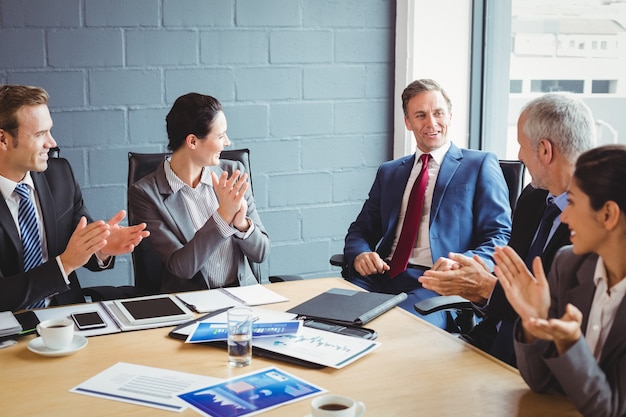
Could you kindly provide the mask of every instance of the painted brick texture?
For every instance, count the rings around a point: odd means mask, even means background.
[[[190,91],[213,95],[223,103],[234,148],[251,148],[253,185],[258,208],[273,242],[269,259],[263,266],[263,275],[299,274],[307,278],[335,276],[340,272],[329,264],[329,257],[342,249],[346,230],[360,209],[379,164],[391,158],[395,1],[379,0],[0,0],[0,83],[39,85],[50,92],[55,138],[72,164],[93,218],[107,218],[126,206],[127,152],[164,152],[167,143],[164,118],[175,98]],[[79,274],[83,286],[133,284],[131,256],[121,256],[114,270],[96,274],[80,269]]]

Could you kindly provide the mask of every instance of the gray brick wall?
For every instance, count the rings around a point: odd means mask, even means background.
[[[39,85],[49,90],[54,123],[53,135],[71,162],[93,218],[108,218],[126,205],[127,152],[162,152],[166,145],[164,117],[177,96],[193,91],[215,96],[224,104],[234,148],[251,148],[254,190],[259,210],[272,240],[272,251],[262,270],[266,277],[271,274],[299,274],[309,278],[336,275],[339,271],[328,264],[329,255],[342,251],[344,234],[361,207],[379,164],[391,157],[395,2],[386,0],[0,0],[0,83]],[[121,256],[114,270],[98,274],[79,271],[84,286],[103,284],[124,285],[133,282],[130,256]]]

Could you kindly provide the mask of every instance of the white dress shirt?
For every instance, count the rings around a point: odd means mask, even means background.
[[[429,179],[427,185],[418,233],[413,251],[408,263],[419,265],[428,266],[433,266],[432,254],[430,249],[429,230],[430,212],[435,185],[440,168],[446,153],[450,147],[450,141],[446,144],[430,153],[431,157],[429,161],[428,169]],[[400,236],[412,187],[420,173],[422,164],[420,158],[423,153],[418,149],[416,152],[415,162],[406,185],[401,205],[396,233],[389,258],[392,259]]]
[[[626,292],[626,279],[623,279],[612,287],[608,289],[608,280],[606,270],[602,258],[598,256],[594,277],[594,281],[596,289],[589,314],[587,327],[585,334],[585,339],[590,349],[597,361],[599,362],[606,339],[616,317],[617,310],[622,301]]]

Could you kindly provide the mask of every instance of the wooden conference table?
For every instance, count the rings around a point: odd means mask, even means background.
[[[0,416],[152,416],[172,416],[178,413],[68,392],[74,387],[118,362],[123,362],[223,378],[228,378],[270,366],[276,366],[336,394],[346,395],[365,402],[367,408],[366,417],[452,416],[579,416],[569,400],[559,396],[534,394],[528,389],[517,370],[483,353],[399,308],[394,308],[366,325],[376,330],[381,347],[342,369],[309,369],[281,362],[254,357],[251,366],[235,369],[227,365],[226,352],[218,348],[187,344],[167,337],[170,327],[92,337],[85,348],[71,355],[62,357],[42,357],[28,350],[27,344],[34,336],[23,337],[17,345],[0,350],[0,371],[3,379],[0,394]],[[269,284],[272,290],[289,298],[289,302],[263,306],[284,311],[332,287],[352,288],[350,284],[339,277]],[[303,417],[309,414],[309,400],[303,400],[260,414],[275,417]],[[199,415],[188,408],[182,415],[187,416]]]

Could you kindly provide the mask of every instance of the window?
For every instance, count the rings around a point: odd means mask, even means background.
[[[530,91],[534,93],[563,92],[583,93],[584,80],[531,80],[531,87]]]
[[[516,159],[518,151],[516,125],[521,107],[532,98],[549,91],[569,91],[580,95],[591,108],[598,124],[599,143],[626,142],[626,120],[623,116],[626,100],[626,0],[479,0],[455,2],[455,7],[449,7],[449,2],[434,2],[430,0],[396,0],[396,80],[394,96],[394,158],[414,151],[413,139],[405,130],[399,96],[405,86],[414,79],[427,77],[437,79],[453,98],[452,140],[458,145],[495,152],[502,159]]]
[[[592,80],[592,94],[616,94],[617,80]]]
[[[462,147],[468,147],[470,92],[472,27],[472,1],[459,1],[451,8],[450,3],[428,0],[396,0],[396,32],[394,106],[394,159],[414,152],[416,142],[404,126],[401,98],[402,91],[411,81],[421,78],[431,78],[439,82],[451,97],[453,106],[452,113],[452,122],[449,133],[454,143]]]
[[[485,20],[486,46],[503,37],[510,37],[510,51],[504,46],[484,52],[485,74],[490,71],[509,73],[509,88],[505,98],[498,86],[498,77],[482,77],[483,90],[494,92],[484,96],[483,107],[495,110],[488,116],[494,119],[490,124],[485,117],[482,123],[482,148],[496,152],[500,158],[516,159],[518,150],[516,125],[521,107],[528,101],[544,92],[565,91],[579,94],[590,107],[597,121],[599,143],[626,142],[626,118],[620,115],[626,103],[626,0],[601,1],[597,0],[484,0],[483,8],[491,19]],[[509,19],[510,31],[496,25],[499,19]],[[490,101],[501,103],[500,107],[489,105]]]

